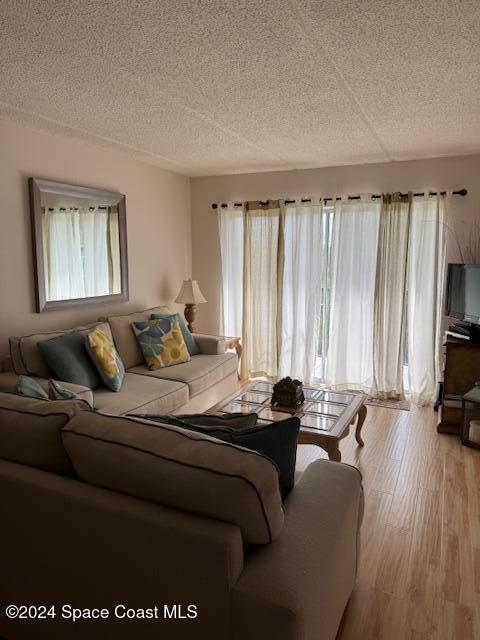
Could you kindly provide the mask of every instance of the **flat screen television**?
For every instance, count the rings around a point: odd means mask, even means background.
[[[480,322],[480,264],[449,264],[447,278],[446,309],[446,314],[451,317],[478,325]]]

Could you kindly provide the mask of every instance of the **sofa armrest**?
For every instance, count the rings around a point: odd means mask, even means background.
[[[201,354],[214,355],[225,353],[226,347],[226,342],[225,338],[221,337],[203,334],[192,334],[200,350]]]
[[[245,640],[252,638],[273,637],[277,640],[316,639],[320,629],[322,640],[334,640],[345,608],[354,586],[357,563],[357,538],[363,510],[363,494],[360,473],[354,467],[324,460],[311,463],[285,502],[285,522],[281,534],[272,544],[256,549],[246,558],[244,569],[232,593],[234,640]]]

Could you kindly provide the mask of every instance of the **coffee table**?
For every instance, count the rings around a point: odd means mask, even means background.
[[[357,443],[361,446],[365,445],[361,436],[361,431],[367,412],[365,404],[366,395],[343,392],[334,392],[316,387],[304,387],[305,403],[296,411],[278,407],[272,408],[271,403],[273,384],[263,380],[254,380],[227,398],[210,409],[207,413],[229,412],[258,413],[258,424],[287,419],[293,415],[301,419],[298,443],[317,445],[326,451],[330,460],[341,462],[341,454],[338,443],[349,434],[350,427],[356,420],[355,436]]]

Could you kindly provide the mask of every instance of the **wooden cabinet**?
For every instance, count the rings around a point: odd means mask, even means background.
[[[436,430],[441,433],[460,433],[462,422],[462,396],[475,386],[475,382],[480,380],[480,343],[475,343],[453,340],[448,340],[445,344],[445,361],[443,390],[440,407],[440,420]]]

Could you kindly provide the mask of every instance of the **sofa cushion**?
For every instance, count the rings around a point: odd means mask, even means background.
[[[69,333],[76,332],[85,335],[92,329],[100,324],[99,321],[88,325],[65,330],[58,330],[27,335],[19,337],[9,337],[10,350],[10,354],[14,370],[17,374],[21,374],[37,376],[44,378],[51,378],[54,374],[45,361],[38,347],[39,342],[60,336]]]
[[[61,430],[77,412],[86,412],[89,408],[84,401],[52,401],[26,397],[8,393],[0,393],[0,458],[59,474],[66,475],[73,475],[73,469],[62,443]]]
[[[298,436],[300,425],[300,418],[292,417],[276,422],[256,424],[257,413],[243,415],[234,414],[233,420],[228,415],[221,417],[205,414],[201,418],[187,415],[179,416],[165,416],[164,423],[203,433],[220,440],[258,452],[272,460],[278,468],[280,488],[284,499],[294,487],[297,445]],[[156,422],[163,419],[159,417]],[[255,419],[255,424],[251,424]]]
[[[94,393],[95,408],[102,413],[112,415],[120,415],[132,412],[141,415],[146,415],[150,413],[170,413],[188,402],[188,388],[186,384],[168,380],[156,380],[126,372],[121,391],[117,393],[105,388],[99,388]]]
[[[81,400],[86,401],[90,408],[94,409],[93,393],[91,389],[78,385],[62,381],[61,386],[76,395]],[[0,372],[0,392],[12,393],[16,393],[16,390],[20,376],[12,372]],[[31,378],[49,395],[49,380],[44,378],[36,377]]]
[[[144,360],[141,350],[133,333],[131,326],[133,322],[147,321],[153,313],[166,314],[170,313],[168,307],[164,306],[159,306],[153,308],[125,315],[115,316],[109,316],[108,320],[115,345],[119,353],[125,368],[126,369],[142,364]]]
[[[151,371],[145,366],[137,366],[129,369],[129,372],[146,376],[151,376],[160,379],[176,380],[184,383],[188,385],[190,398],[195,396],[221,381],[237,371],[238,361],[236,354],[232,353],[225,353],[217,355],[206,355],[202,354],[192,357],[189,362]]]
[[[85,417],[79,414],[62,430],[63,442],[79,478],[90,483],[187,511],[204,515],[235,524],[240,528],[245,544],[265,544],[271,542],[280,532],[283,522],[283,514],[276,467],[269,459],[254,452],[225,443],[205,435],[171,426],[149,423],[144,420],[110,417],[94,414]]]

